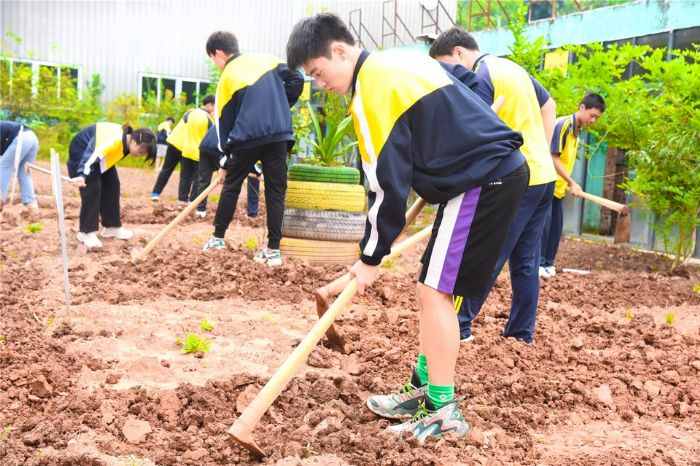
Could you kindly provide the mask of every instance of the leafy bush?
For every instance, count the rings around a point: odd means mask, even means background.
[[[176,343],[181,344],[181,351],[186,354],[192,353],[205,352],[209,352],[211,342],[192,333],[188,333],[184,340],[181,338],[176,338]]]

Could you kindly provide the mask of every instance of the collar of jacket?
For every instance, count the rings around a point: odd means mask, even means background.
[[[483,55],[479,56],[472,67],[472,72],[476,72],[479,66],[485,57],[486,57],[490,54],[481,54]]]
[[[228,58],[226,62],[224,68],[227,65],[236,58],[240,56],[241,54],[241,52],[236,52]]]
[[[363,49],[361,52],[355,67],[352,80],[352,96],[354,96],[356,87],[356,83],[359,72],[364,62],[367,58],[369,56],[369,52]]]

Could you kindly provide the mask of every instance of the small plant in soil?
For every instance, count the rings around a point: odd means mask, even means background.
[[[245,246],[248,250],[255,250],[258,248],[258,244],[257,240],[253,237],[249,237],[246,241]]]
[[[9,437],[13,429],[13,425],[9,425],[5,426],[0,434],[0,444],[3,444]]]
[[[209,201],[214,202],[218,202],[220,198],[220,196],[215,194],[209,197]]]
[[[629,321],[633,320],[634,318],[634,314],[632,310],[626,307],[624,317]]]
[[[200,329],[207,332],[211,332],[213,330],[214,326],[209,320],[205,318],[201,321],[200,325]]]
[[[40,222],[35,222],[27,225],[26,230],[28,233],[33,234],[41,232],[43,228],[43,224]]]
[[[262,320],[267,321],[273,324],[277,323],[280,317],[276,315],[271,313],[264,313],[261,317]]]
[[[393,268],[396,264],[395,261],[388,259],[382,265],[383,268],[389,269]]]
[[[184,339],[180,338],[176,338],[176,343],[181,346],[181,351],[186,354],[203,352],[201,353],[209,352],[211,342],[192,333],[189,333]]]
[[[307,442],[307,443],[304,455],[305,458],[310,458],[310,457],[318,455],[318,451],[317,453],[314,448],[311,444],[311,442]]]
[[[664,319],[667,325],[673,325],[676,319],[674,313],[669,313],[665,315]]]
[[[6,341],[6,336],[2,335],[0,335],[0,345],[4,344]]]
[[[695,292],[700,293],[700,283],[699,283],[695,285],[694,285],[692,289]]]

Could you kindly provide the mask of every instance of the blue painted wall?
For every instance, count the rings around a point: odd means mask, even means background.
[[[691,27],[700,26],[700,0],[641,0],[622,5],[597,9],[531,23],[527,30],[528,37],[532,39],[543,37],[550,42],[550,47],[555,48],[565,45],[612,41]],[[482,51],[498,55],[506,55],[513,39],[512,34],[505,27],[493,30],[473,33]]]

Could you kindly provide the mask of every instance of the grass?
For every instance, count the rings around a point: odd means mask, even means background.
[[[181,338],[176,338],[176,343],[181,346],[181,351],[186,354],[201,352],[209,352],[211,342],[192,333],[188,333],[184,340]]]
[[[675,323],[676,319],[674,313],[669,313],[664,316],[665,323],[669,325],[673,325]]]
[[[41,232],[43,229],[43,224],[40,222],[35,222],[27,225],[26,230],[28,233],[33,234]]]
[[[214,326],[209,320],[205,318],[201,321],[200,325],[200,329],[207,332],[211,332],[213,330]]]
[[[271,313],[264,313],[261,317],[262,320],[275,324],[278,322],[279,318],[280,317],[275,314]]]
[[[8,425],[3,428],[2,432],[0,432],[0,444],[3,444],[9,437],[13,429],[13,425]]]

